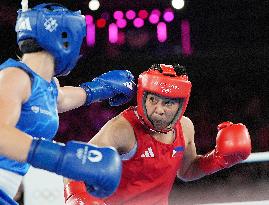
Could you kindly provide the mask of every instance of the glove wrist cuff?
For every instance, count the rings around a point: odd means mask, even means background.
[[[34,167],[47,170],[53,172],[57,172],[59,175],[57,168],[57,166],[61,160],[61,156],[62,148],[65,146],[59,143],[55,143],[47,140],[37,138],[33,138],[31,146],[29,151],[28,154],[26,162],[30,164]]]
[[[222,156],[218,155],[218,153],[214,148],[214,150],[202,156],[198,159],[198,167],[207,175],[213,174],[214,173],[218,171],[227,167],[228,167],[228,163],[227,162]]]
[[[91,89],[91,85],[90,87],[89,83],[84,83],[80,85],[79,85],[83,90],[84,88],[84,90],[86,94],[86,100],[84,105],[87,106],[88,106],[92,103],[94,102],[93,97],[93,93]]]

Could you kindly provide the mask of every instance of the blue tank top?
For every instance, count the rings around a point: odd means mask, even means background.
[[[0,71],[9,67],[16,67],[21,69],[28,73],[30,77],[31,81],[31,95],[27,101],[22,105],[20,117],[16,126],[16,128],[32,136],[33,137],[44,138],[49,140],[53,139],[58,129],[59,124],[59,120],[57,108],[57,102],[58,90],[56,84],[53,79],[50,83],[33,71],[27,66],[21,62],[11,59],[9,59],[0,66]],[[15,161],[2,156],[0,156],[0,168],[10,171],[14,172],[20,175],[25,175],[29,168],[29,164]]]

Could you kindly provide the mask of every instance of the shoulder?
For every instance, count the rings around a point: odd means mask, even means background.
[[[133,133],[133,128],[129,122],[124,118],[122,114],[119,114],[119,115],[113,118],[109,121],[108,120],[107,126],[109,126],[111,131],[113,131],[113,135],[116,134],[124,135],[128,134]]]
[[[121,114],[117,116],[108,121],[93,139],[94,144],[100,145],[111,146],[115,147],[120,153],[123,152],[128,152],[134,145],[136,140],[133,128],[127,120]],[[101,143],[99,142],[102,141]]]
[[[15,79],[13,80],[18,79],[16,80],[20,79],[25,80],[29,79],[30,81],[30,77],[28,73],[22,69],[20,68],[14,67],[10,67],[8,68],[7,68],[3,70],[2,69],[0,73],[1,77],[1,78],[8,79],[6,78],[11,79]]]
[[[121,141],[121,143],[119,147],[119,151],[123,153],[129,152],[134,146],[136,142],[136,138],[135,136],[134,129],[127,119],[125,119],[121,113],[118,117],[116,124],[118,126],[114,126],[118,129],[115,129],[115,133],[118,133],[118,137],[119,136],[121,137],[117,140]]]
[[[30,77],[28,73],[22,69],[15,67],[10,67],[6,69],[5,69],[0,72],[0,84],[2,88],[6,89],[12,94],[20,96],[20,95],[17,94],[21,94],[22,99],[25,101],[26,101],[30,94],[31,90],[31,81]]]
[[[184,116],[183,116],[180,121],[182,128],[183,134],[185,138],[188,142],[190,142],[194,140],[194,127],[193,123],[188,117]]]
[[[182,116],[181,120],[180,121],[181,125],[183,129],[185,128],[186,129],[190,128],[194,128],[193,121],[192,123],[191,119],[185,116]]]

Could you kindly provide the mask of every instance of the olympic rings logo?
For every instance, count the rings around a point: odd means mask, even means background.
[[[53,202],[57,200],[59,200],[60,197],[58,196],[63,196],[63,194],[61,190],[57,189],[58,190],[53,189],[53,186],[52,188],[48,188],[40,189],[35,190],[32,194],[31,192],[31,198],[36,199],[40,202],[40,201]]]

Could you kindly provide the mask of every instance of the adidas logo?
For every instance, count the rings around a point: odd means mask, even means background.
[[[132,82],[126,82],[122,84],[127,87],[132,90],[133,90],[133,87]]]
[[[141,155],[142,158],[154,158],[154,154],[151,147],[148,147],[150,148],[146,148],[148,149],[142,154]]]

